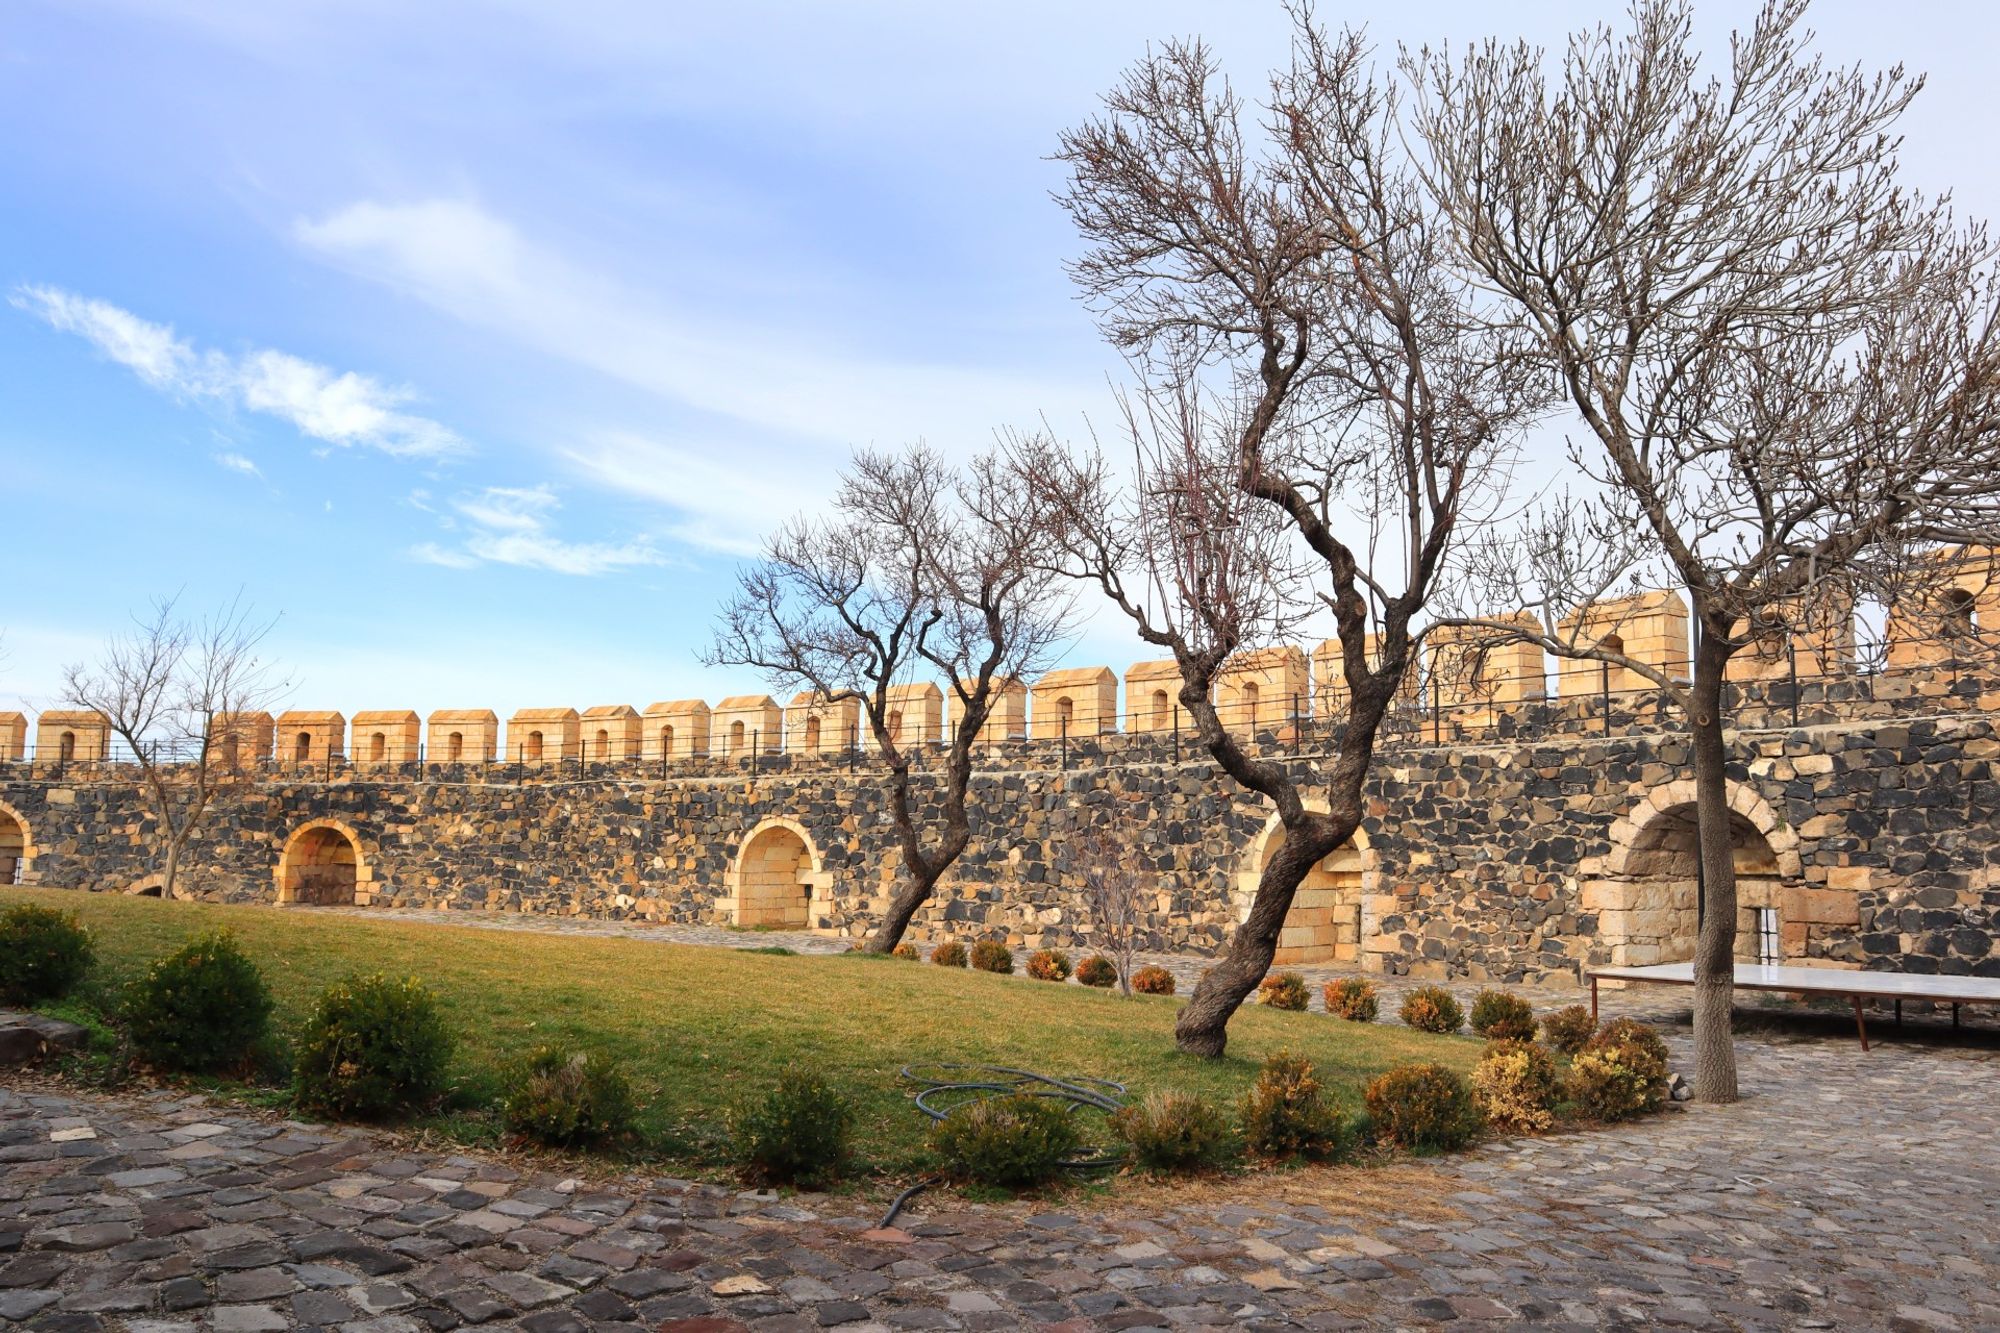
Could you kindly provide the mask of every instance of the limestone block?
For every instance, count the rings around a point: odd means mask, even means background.
[[[1025,738],[1028,733],[1028,687],[1021,681],[997,678],[991,682],[987,720],[980,729],[980,744],[989,748],[1004,741]],[[958,703],[954,695],[948,725],[956,725]],[[960,682],[961,688],[969,693],[977,683],[969,679]]]
[[[290,710],[279,715],[275,722],[280,766],[293,767],[327,764],[341,759],[345,755],[346,719],[340,712],[321,710]]]
[[[268,763],[273,757],[275,741],[275,720],[267,711],[215,713],[210,720],[210,757],[213,765],[225,772],[234,772]]]
[[[583,755],[591,762],[610,762],[641,757],[642,751],[642,726],[640,714],[628,704],[595,706],[584,711],[579,720]]]
[[[1192,726],[1178,697],[1182,682],[1178,662],[1170,660],[1134,663],[1125,673],[1125,729],[1133,733],[1166,732],[1178,729],[1184,733],[1191,732]]]
[[[1051,671],[1033,684],[1030,732],[1033,739],[1080,738],[1117,730],[1117,677],[1105,666]]]
[[[92,711],[43,711],[37,718],[35,758],[38,762],[99,762],[109,756],[110,728],[108,720],[103,714]]]
[[[704,700],[657,701],[645,708],[641,722],[643,734],[642,758],[651,761],[689,758],[709,754],[712,726],[711,710]]]
[[[1863,866],[1835,866],[1828,868],[1826,882],[1829,890],[1861,891],[1873,887],[1874,868]]]
[[[576,760],[580,755],[580,715],[572,708],[519,709],[508,719],[505,745],[502,755],[502,762],[531,765],[550,764]]]
[[[427,719],[427,758],[432,764],[486,763],[493,759],[497,746],[499,727],[497,716],[490,710],[436,710]]]
[[[1889,642],[1887,660],[1889,667],[1908,670],[1993,661],[2000,642],[2000,554],[1990,547],[1950,547],[1937,552],[1928,575],[1915,581],[1889,610],[1885,628]]]
[[[794,696],[785,714],[786,730],[784,748],[791,753],[814,755],[843,754],[859,740],[862,725],[859,701],[851,697],[830,701],[809,689]]]
[[[943,743],[944,698],[942,690],[933,682],[893,685],[884,693],[885,725],[898,749],[933,747]],[[865,717],[862,721],[863,742],[867,748],[880,748]]]
[[[1832,590],[1811,603],[1797,598],[1767,609],[1758,624],[1740,628],[1747,642],[1731,658],[1726,668],[1727,679],[1740,682],[1789,680],[1795,670],[1800,681],[1850,675],[1854,671],[1856,649],[1854,608],[1851,596]]]
[[[1310,687],[1308,665],[1304,651],[1296,646],[1281,646],[1241,653],[1228,660],[1214,683],[1214,701],[1224,728],[1246,735],[1287,728],[1310,713]]]
[[[1474,627],[1447,626],[1432,630],[1424,640],[1425,671],[1434,688],[1430,696],[1445,710],[1470,711],[1490,721],[1490,708],[1543,699],[1547,693],[1547,657],[1540,644],[1508,638],[1496,631]],[[1541,627],[1532,615],[1521,613],[1506,619],[1529,633],[1538,633]]]
[[[374,766],[391,766],[416,761],[419,756],[421,727],[418,715],[410,710],[359,711],[350,722],[357,763]]]
[[[1596,603],[1565,618],[1560,627],[1562,634],[1580,644],[1600,646],[1656,668],[1671,677],[1687,677],[1690,669],[1690,617],[1684,601],[1673,592],[1659,591]],[[1558,663],[1558,688],[1563,699],[1590,697],[1608,688],[1612,694],[1653,690],[1658,687],[1638,672],[1585,658],[1561,658]]]
[[[0,762],[18,762],[25,757],[27,726],[26,716],[19,712],[0,712]]]
[[[1793,888],[1785,891],[1780,908],[1781,921],[1795,921],[1799,923],[1858,926],[1860,921],[1858,898],[1852,891]]]
[[[764,753],[780,753],[783,746],[783,708],[767,694],[725,697],[711,712],[709,753],[722,757],[749,756],[754,745]]]

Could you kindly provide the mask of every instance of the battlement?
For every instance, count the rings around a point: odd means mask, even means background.
[[[767,694],[657,702],[640,711],[627,704],[521,709],[501,725],[491,710],[438,710],[423,724],[412,710],[330,711],[218,714],[211,726],[225,768],[331,771],[358,766],[391,773],[443,764],[549,769],[623,763],[730,768],[782,758],[838,764],[878,748],[857,699],[822,699],[807,691],[782,704]],[[1985,682],[2000,674],[2000,558],[1954,551],[1939,559],[1937,576],[1889,615],[1877,665],[1860,663],[1853,609],[1843,605],[1772,617],[1729,664],[1734,716],[1742,726],[1800,724],[1922,711],[1993,711],[2000,698]],[[1440,627],[1428,634],[1385,730],[1385,741],[1458,742],[1663,726],[1671,706],[1664,692],[1642,672],[1587,658],[1550,659],[1541,647],[1478,628]],[[980,742],[988,753],[1019,743],[1102,753],[1115,738],[1193,743],[1175,661],[1132,663],[1121,676],[1104,666],[1062,667],[1032,682],[999,681]],[[1245,651],[1229,663],[1214,682],[1216,709],[1225,727],[1255,742],[1290,748],[1332,737],[1345,719],[1343,646],[1327,639],[1310,650],[1284,644]],[[1674,592],[1648,592],[1594,604],[1563,624],[1582,644],[1601,643],[1671,678],[1686,678],[1691,659],[1689,610]],[[0,712],[0,762],[101,764],[119,759],[108,723],[96,713],[52,710],[39,716],[30,753],[26,717]],[[957,705],[935,682],[915,681],[892,688],[890,722],[900,748],[920,755],[943,744]]]

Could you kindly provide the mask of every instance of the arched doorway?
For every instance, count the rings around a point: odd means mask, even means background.
[[[1598,958],[1616,965],[1640,966],[1693,959],[1700,922],[1699,848],[1693,782],[1682,780],[1657,789],[1612,830],[1612,849],[1597,868],[1601,877],[1584,883],[1584,907],[1597,915]],[[1737,957],[1744,962],[1784,962],[1804,954],[1807,921],[1786,919],[1791,900],[1801,898],[1787,889],[1802,878],[1795,833],[1780,823],[1770,806],[1749,787],[1730,784],[1730,831],[1737,885]],[[1837,924],[1825,904],[1814,904],[1813,917],[1817,924]]]
[[[820,870],[821,858],[803,828],[789,820],[769,820],[752,830],[740,848],[729,877],[733,896],[733,921],[737,926],[794,929],[809,928],[814,889],[824,889],[830,877]]]
[[[311,822],[295,831],[285,846],[277,869],[279,902],[316,906],[355,905],[360,899],[358,889],[367,876],[358,840],[353,831],[331,820]]]
[[[1361,851],[1350,842],[1316,864],[1299,886],[1281,929],[1273,966],[1289,966],[1313,964],[1359,965],[1361,956],[1364,866]],[[1283,844],[1286,835],[1280,827],[1265,837],[1263,851],[1256,864],[1259,875]]]
[[[26,821],[10,807],[0,804],[0,884],[12,885],[25,882],[32,845]]]

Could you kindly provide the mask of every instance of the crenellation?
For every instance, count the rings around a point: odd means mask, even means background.
[[[420,758],[421,726],[418,714],[412,710],[377,710],[357,712],[349,722],[353,741],[355,762],[375,768],[390,768],[416,762]]]
[[[643,752],[642,720],[638,712],[628,704],[596,706],[583,711],[579,723],[582,752],[590,762],[603,763],[640,757]]]
[[[498,748],[499,726],[496,714],[490,710],[436,710],[428,716],[426,756],[429,762],[454,765],[491,763]]]
[[[276,720],[266,711],[219,712],[210,719],[209,734],[212,760],[223,770],[231,772],[263,766],[272,762],[275,752]]]
[[[558,764],[578,760],[581,756],[581,726],[579,713],[573,708],[519,709],[508,719],[502,756],[504,762],[527,765]]]
[[[782,752],[784,744],[784,711],[769,695],[742,695],[723,699],[711,712],[710,754],[728,757]]]
[[[810,755],[831,755],[845,753],[859,743],[862,728],[860,702],[852,696],[830,700],[815,691],[807,690],[794,696],[785,712],[782,748],[787,752]]]
[[[709,752],[712,722],[710,707],[702,700],[657,701],[645,709],[641,719],[643,732],[642,757],[648,761],[661,762],[707,756]]]
[[[26,755],[27,720],[24,714],[14,711],[0,712],[0,761],[21,761]]]
[[[334,711],[290,710],[279,715],[274,724],[278,749],[277,762],[296,768],[311,765],[325,766],[339,761],[345,757],[346,720],[343,714]]]
[[[1117,676],[1102,666],[1051,671],[1040,678],[1032,687],[1029,734],[1032,739],[1080,738],[1118,730]]]

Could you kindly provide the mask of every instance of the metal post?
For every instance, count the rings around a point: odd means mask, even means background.
[[[752,777],[756,776],[760,770],[761,732],[761,728],[752,730],[751,763]]]
[[[1600,686],[1602,709],[1603,734],[1609,735],[1611,728],[1611,702],[1609,686],[1609,662],[1600,660],[1601,681]]]
[[[1181,759],[1181,749],[1179,719],[1179,708],[1177,702],[1170,704],[1172,726],[1174,763],[1178,764]]]
[[[1295,690],[1292,695],[1292,720],[1293,746],[1295,755],[1302,751],[1302,726],[1299,705],[1299,696]]]
[[[1787,630],[1788,667],[1790,680],[1791,702],[1791,722],[1795,730],[1800,724],[1799,694],[1800,686],[1797,668],[1796,647],[1795,640]]]
[[[1433,723],[1433,745],[1441,744],[1441,697],[1440,682],[1434,674],[1431,683]]]
[[[1068,749],[1067,740],[1067,730],[1068,718],[1064,716],[1059,719],[1060,723],[1061,747],[1061,771],[1067,771],[1067,760]]]

